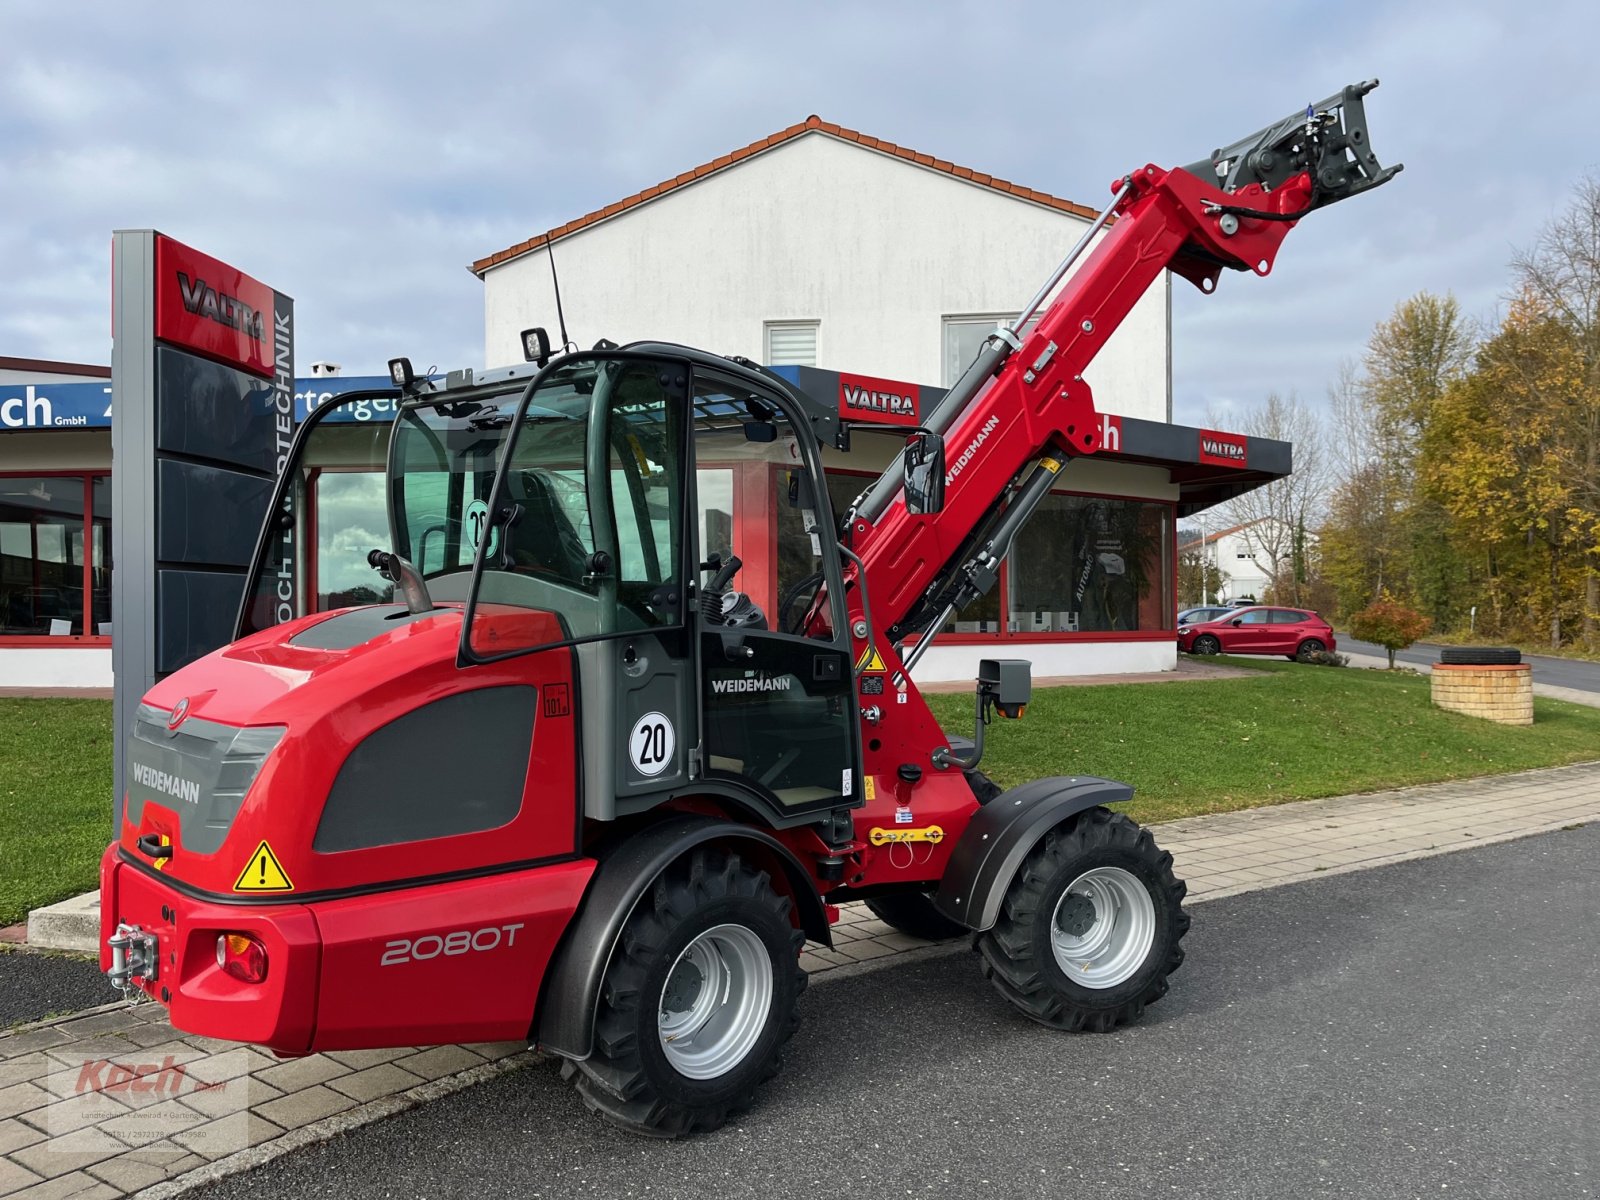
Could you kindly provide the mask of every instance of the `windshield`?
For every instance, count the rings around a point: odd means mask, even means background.
[[[428,579],[469,569],[473,562],[479,542],[488,537],[490,555],[497,550],[498,532],[490,518],[489,499],[499,452],[515,413],[517,394],[483,401],[446,402],[410,408],[403,412],[396,423],[391,458],[395,552],[407,559]]]
[[[485,553],[473,603],[469,645],[475,657],[497,657],[549,644],[661,628],[682,623],[681,500],[688,371],[685,365],[623,354],[565,362],[547,372],[530,398],[507,451],[500,489],[489,505],[502,525]],[[518,618],[510,609],[534,610],[555,617],[555,624]]]

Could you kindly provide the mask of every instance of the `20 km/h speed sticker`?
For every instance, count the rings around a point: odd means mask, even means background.
[[[653,711],[639,718],[629,735],[629,750],[632,767],[641,775],[652,777],[662,773],[673,760],[675,749],[675,732],[671,721],[662,713]]]

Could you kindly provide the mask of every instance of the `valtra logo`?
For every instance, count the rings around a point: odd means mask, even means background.
[[[275,376],[274,331],[265,318],[275,310],[275,291],[230,265],[158,233],[156,237],[155,306],[155,336],[161,341],[265,378]]]
[[[842,419],[880,423],[917,425],[920,394],[920,387],[912,384],[841,373],[839,379],[839,414]]]
[[[1248,441],[1243,435],[1201,429],[1199,436],[1199,462],[1211,465],[1229,466],[1242,468],[1247,466],[1248,454]]]
[[[264,323],[262,314],[239,298],[218,291],[199,278],[192,280],[180,270],[177,277],[183,304],[187,311],[244,333],[257,340],[264,340]]]

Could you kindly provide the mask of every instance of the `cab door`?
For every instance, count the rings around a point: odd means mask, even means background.
[[[704,776],[756,794],[778,819],[860,803],[859,726],[834,524],[814,442],[800,434],[778,397],[753,391],[749,384],[700,371],[695,380],[693,441],[702,589],[717,576],[716,560],[726,571],[732,554],[741,562],[723,598],[701,592],[699,644]]]

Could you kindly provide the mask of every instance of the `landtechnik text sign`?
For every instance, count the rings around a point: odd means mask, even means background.
[[[110,403],[77,385],[31,385],[9,411],[29,427],[62,429],[65,417],[82,417],[82,425],[111,425],[113,456],[113,608],[118,629],[112,646],[116,696],[116,792],[119,802],[125,788],[124,749],[141,697],[156,680],[229,641],[255,542],[278,475],[284,468],[297,421],[293,300],[237,268],[153,230],[125,230],[113,234],[113,359]]]

